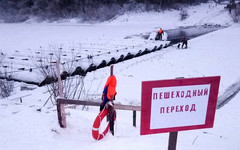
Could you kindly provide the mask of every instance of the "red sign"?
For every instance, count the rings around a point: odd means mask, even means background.
[[[216,108],[217,99],[220,79],[220,75],[215,77],[206,77],[198,78],[180,79],[168,80],[150,81],[146,81],[142,82],[142,93],[141,116],[141,135],[158,133],[171,132],[196,129],[209,128],[213,127]]]

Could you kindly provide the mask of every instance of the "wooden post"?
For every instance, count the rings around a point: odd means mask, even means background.
[[[113,74],[113,65],[111,65],[110,68],[110,76],[114,75]]]
[[[111,65],[110,68],[110,76],[114,75],[113,74],[113,65]],[[108,118],[110,118],[109,115],[109,113],[106,118],[107,123],[110,119]]]
[[[134,109],[133,114],[133,126],[136,127],[136,111]]]
[[[168,149],[169,150],[176,150],[177,140],[177,138],[178,132],[170,132],[169,135]]]
[[[57,98],[57,109],[58,119],[60,127],[65,128],[66,128],[66,120],[65,111],[64,104],[61,104]],[[60,64],[59,59],[56,64],[57,73],[58,79],[58,83],[59,97],[62,98],[63,98],[63,90],[61,78],[60,73],[60,66],[59,66]]]

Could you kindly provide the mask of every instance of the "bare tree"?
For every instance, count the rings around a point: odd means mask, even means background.
[[[80,61],[85,58],[77,59],[77,55],[74,51],[76,50],[72,49],[71,52],[71,56],[69,56],[70,61],[63,61],[63,48],[53,47],[54,48],[48,50],[49,53],[48,56],[44,55],[38,56],[38,60],[42,60],[40,61],[35,61],[36,68],[40,68],[39,69],[40,76],[45,78],[41,85],[42,86],[44,85],[49,93],[50,97],[47,101],[51,100],[55,106],[55,99],[59,96],[58,90],[57,73],[56,65],[56,61],[60,61],[60,66],[61,76],[63,88],[63,94],[64,98],[70,99],[74,99],[78,100],[82,99],[87,100],[93,100],[95,96],[99,93],[99,89],[100,85],[95,89],[91,88],[94,83],[96,85],[94,80],[91,81],[91,83],[88,83],[88,87],[85,86],[85,76],[81,74],[71,75],[77,68],[77,66],[76,62],[80,63]]]
[[[14,82],[12,81],[7,80],[8,78],[8,76],[5,69],[3,69],[4,66],[3,65],[5,56],[2,51],[1,53],[0,51],[0,96],[1,98],[5,98],[11,95],[12,90],[13,92]]]

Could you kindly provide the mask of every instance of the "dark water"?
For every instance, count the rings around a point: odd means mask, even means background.
[[[171,41],[170,44],[171,45],[181,42],[184,37],[188,38],[186,39],[191,39],[205,34],[208,33],[221,29],[227,27],[225,26],[215,25],[209,24],[205,24],[207,25],[193,26],[181,27],[177,29],[175,29],[165,30],[168,36],[167,40],[170,41]]]

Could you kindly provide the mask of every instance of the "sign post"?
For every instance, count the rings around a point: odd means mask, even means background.
[[[213,127],[215,113],[217,100],[220,77],[216,76],[217,77],[206,77],[198,78],[180,79],[166,80],[150,81],[146,81],[142,82],[142,93],[141,116],[141,129],[140,134],[142,135],[160,133],[170,132],[169,141],[169,150],[175,150],[176,146],[177,132],[179,131],[196,129],[209,128]]]
[[[177,140],[178,132],[170,132],[169,135],[168,149],[169,150],[176,150]]]

